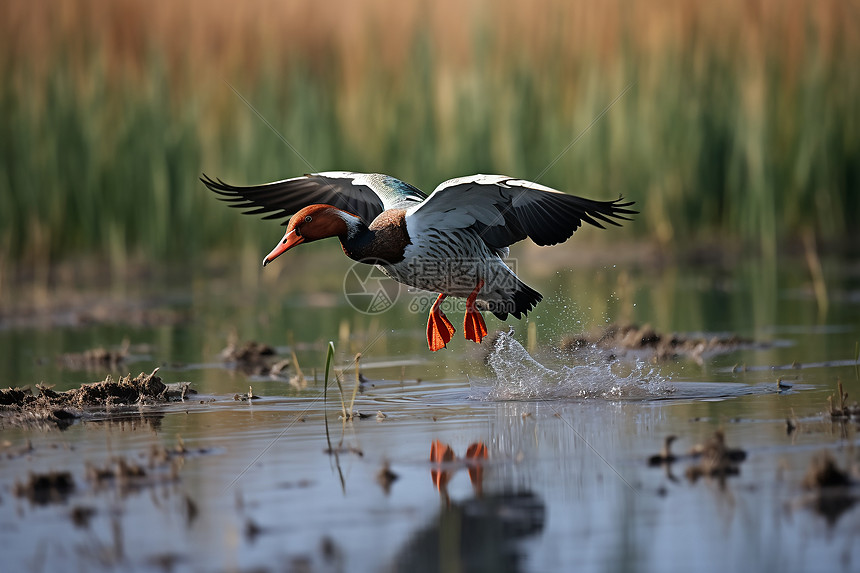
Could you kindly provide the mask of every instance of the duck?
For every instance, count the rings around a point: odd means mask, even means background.
[[[387,174],[338,171],[326,171],[253,186],[235,186],[202,174],[200,181],[230,206],[266,220],[280,219],[287,228],[281,240],[263,259],[264,268],[289,250],[303,244],[336,236],[345,254],[352,260],[376,266],[387,276],[403,284],[438,295],[430,309],[426,330],[428,348],[433,352],[446,348],[456,330],[440,307],[447,297],[466,298],[463,328],[466,340],[480,343],[488,332],[482,313],[488,311],[501,320],[524,317],[543,299],[540,293],[523,282],[505,262],[511,245],[526,238],[543,247],[566,241],[585,223],[605,230],[604,224],[618,226],[638,213],[621,197],[615,200],[599,201],[568,194],[532,181],[500,175],[479,174],[451,179],[439,184],[429,196],[416,187]]]

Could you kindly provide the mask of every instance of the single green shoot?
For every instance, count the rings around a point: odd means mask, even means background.
[[[331,370],[331,366],[334,358],[335,348],[333,342],[330,341],[327,353],[324,381],[324,416],[327,445],[328,447],[327,452],[335,457],[335,462],[342,488],[345,494],[345,479],[339,463],[338,451],[331,446],[330,435],[327,416],[326,414],[327,410],[327,391],[329,376]]]
[[[326,414],[327,410],[326,406],[327,402],[327,390],[330,372],[335,350],[333,342],[330,341],[327,353],[324,380],[324,415],[325,427],[328,450],[332,452],[328,422]]]

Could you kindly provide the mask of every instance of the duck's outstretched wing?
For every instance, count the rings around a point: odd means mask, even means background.
[[[200,180],[232,207],[246,209],[245,214],[264,215],[263,219],[284,219],[283,224],[287,223],[290,216],[305,207],[316,204],[326,204],[357,215],[368,225],[384,210],[392,207],[407,208],[418,204],[427,197],[424,193],[408,184],[388,175],[346,172],[321,172],[255,186],[232,186],[218,179],[212,179],[204,174]]]
[[[634,202],[623,202],[622,198],[612,201],[597,201],[566,194],[533,182],[497,175],[475,175],[450,180],[440,184],[424,202],[407,210],[407,220],[419,232],[423,229],[447,230],[472,228],[478,231],[487,245],[498,250],[528,237],[539,245],[553,245],[567,240],[584,222],[603,229],[603,223],[620,226],[619,220],[632,220],[627,216],[639,213],[629,208]]]

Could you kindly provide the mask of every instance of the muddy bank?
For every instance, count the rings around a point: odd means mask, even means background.
[[[837,523],[842,515],[850,511],[858,503],[858,496],[856,490],[857,481],[848,469],[841,469],[830,451],[824,450],[813,457],[803,479],[802,487],[809,493],[800,500],[802,504],[823,516],[831,527]]]
[[[664,361],[679,358],[690,358],[700,362],[707,357],[744,348],[765,348],[765,344],[733,335],[729,336],[721,336],[701,337],[662,333],[656,331],[649,325],[640,326],[635,324],[612,324],[581,334],[569,335],[562,340],[560,347],[563,351],[574,353],[587,349],[595,348],[615,354],[632,353],[643,353],[656,361]]]
[[[81,353],[66,353],[58,356],[56,362],[60,367],[71,370],[95,370],[102,369],[115,370],[123,364],[128,356],[130,342],[126,339],[118,350],[113,350],[100,347],[87,350]]]
[[[28,478],[22,482],[16,482],[12,493],[17,497],[29,499],[35,505],[46,505],[52,503],[63,503],[75,489],[75,484],[72,474],[67,471],[54,471],[41,474],[30,474]]]
[[[231,336],[226,347],[221,352],[221,359],[227,365],[248,375],[267,376],[284,376],[292,364],[292,360],[280,358],[275,348],[267,344],[254,341],[239,342],[235,336]]]
[[[180,437],[176,445],[167,447],[159,443],[152,445],[148,452],[141,452],[137,455],[117,455],[101,463],[84,462],[83,474],[70,470],[39,472],[30,472],[25,478],[15,481],[10,491],[15,497],[28,500],[33,506],[44,506],[54,504],[65,505],[80,493],[105,494],[118,494],[124,497],[144,490],[178,483],[186,458],[213,453],[208,448],[188,449]],[[98,512],[94,507],[78,505],[70,511],[69,516],[76,527],[88,527],[90,519]],[[196,504],[186,495],[180,502],[191,520],[196,514]]]
[[[0,427],[7,425],[45,425],[63,428],[71,424],[74,420],[97,410],[109,410],[119,407],[162,403],[184,399],[189,393],[196,393],[186,384],[165,384],[155,369],[151,374],[142,373],[133,379],[130,375],[115,380],[109,375],[103,381],[82,385],[78,388],[56,393],[50,387],[40,384],[36,385],[37,395],[29,388],[9,388],[0,390]]]
[[[8,300],[0,302],[0,329],[64,327],[78,327],[100,324],[120,324],[137,327],[169,326],[189,323],[193,316],[189,309],[176,306],[179,301],[176,297],[166,296],[125,295],[120,298],[110,292],[94,292],[84,289],[78,290],[66,285],[49,287],[18,288],[14,286],[8,290]]]
[[[665,468],[671,477],[671,464],[683,461],[695,461],[685,469],[685,475],[693,484],[701,478],[714,478],[723,483],[726,477],[740,475],[740,464],[747,458],[747,454],[743,449],[729,447],[726,443],[725,432],[719,428],[709,439],[701,443],[694,445],[686,455],[676,455],[672,453],[671,448],[677,437],[671,434],[665,438],[663,447],[659,453],[648,457],[648,466]]]

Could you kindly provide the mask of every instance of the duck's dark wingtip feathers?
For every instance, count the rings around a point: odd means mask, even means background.
[[[624,197],[619,194],[619,198],[615,200],[610,202],[610,206],[611,205],[615,213],[628,214],[632,215],[639,214],[639,211],[626,208],[635,204],[635,201],[630,201],[624,202]]]
[[[236,189],[224,182],[219,178],[213,179],[204,173],[203,173],[199,179],[206,187],[217,194],[224,196],[218,198],[226,201],[235,200],[236,198]]]
[[[513,308],[505,311],[491,311],[495,316],[501,320],[506,320],[509,314],[518,319],[524,318],[543,298],[542,294],[520,281],[518,286],[518,290],[512,295]]]
[[[598,228],[606,230],[605,227],[595,220],[591,215],[593,215],[601,219],[606,221],[618,225],[615,223],[602,217],[600,217],[597,211],[589,212],[584,212],[580,217],[582,221],[591,225]]]
[[[206,186],[214,191],[213,186],[217,186],[217,184],[214,180],[204,173],[203,172],[199,178],[199,180]]]
[[[635,204],[635,201],[625,201],[622,195],[616,200],[604,202],[606,211],[593,211],[588,214],[614,226],[621,226],[620,221],[632,221],[631,216],[639,214],[639,211],[627,208]],[[600,225],[592,221],[586,221],[598,227],[605,228]]]

